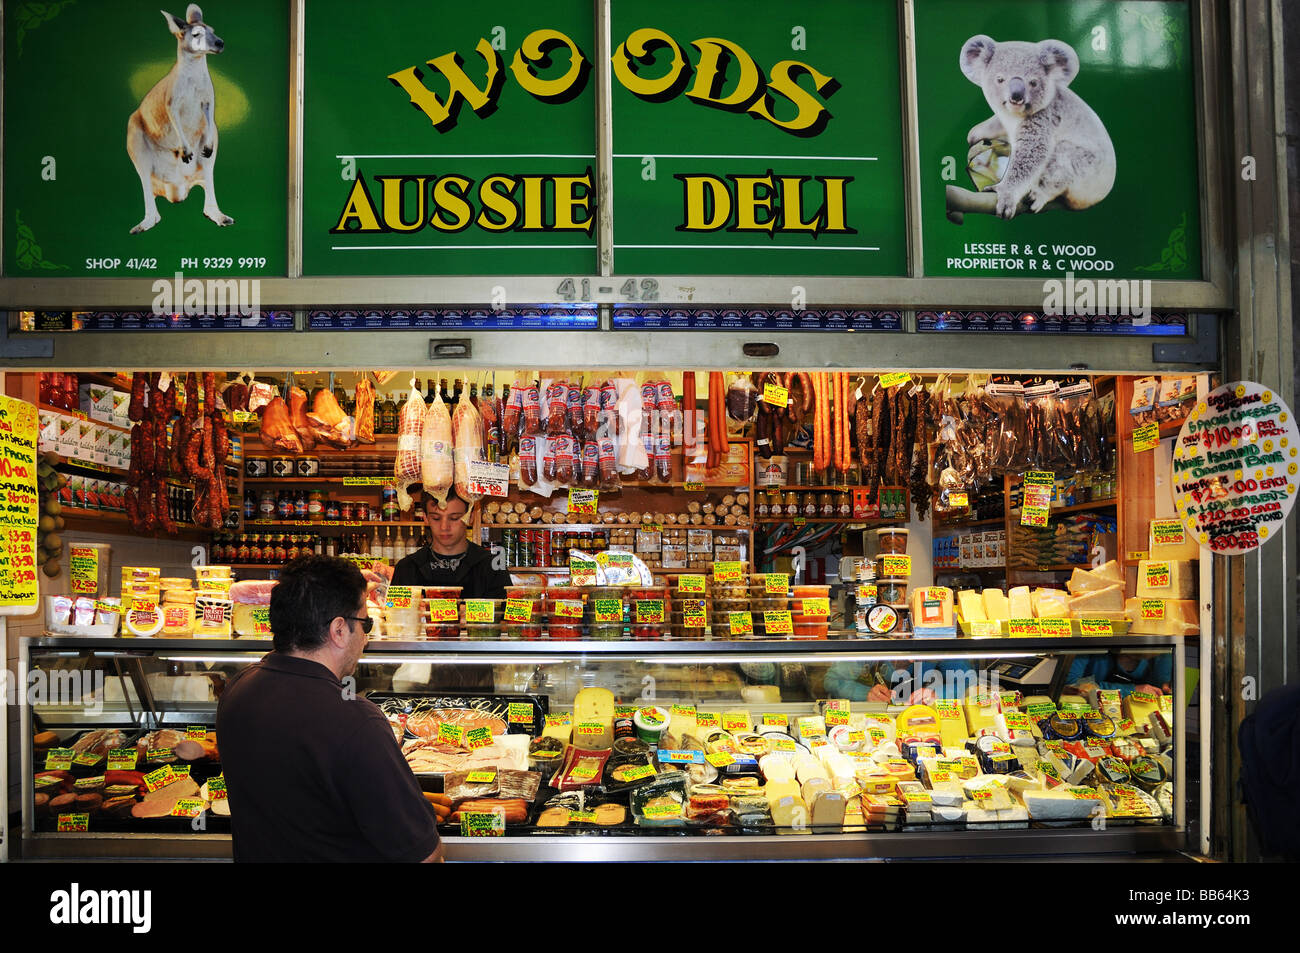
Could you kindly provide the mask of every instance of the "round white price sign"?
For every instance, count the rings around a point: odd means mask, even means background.
[[[1300,479],[1300,436],[1293,413],[1270,388],[1251,382],[1233,382],[1219,387],[1193,407],[1177,439],[1172,464],[1172,492],[1180,520],[1197,543],[1219,554],[1234,555],[1252,551],[1276,536],[1294,504]]]

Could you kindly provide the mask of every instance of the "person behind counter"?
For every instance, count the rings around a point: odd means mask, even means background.
[[[1077,657],[1071,665],[1067,679],[1070,686],[1085,696],[1094,687],[1104,690],[1119,690],[1124,697],[1136,690],[1157,696],[1171,692],[1173,669],[1172,652],[1161,652],[1150,655],[1137,655],[1124,653]]]
[[[440,506],[432,495],[426,493],[421,504],[423,518],[430,532],[432,542],[400,560],[395,568],[391,584],[397,586],[462,586],[461,599],[504,599],[511,581],[509,573],[503,568],[494,568],[492,553],[468,540],[467,503],[451,491],[444,506]]]
[[[400,750],[387,719],[370,700],[356,696],[350,680],[368,640],[372,622],[366,615],[366,582],[360,571],[345,559],[310,555],[287,564],[271,596],[269,611],[274,651],[233,678],[221,696],[216,715],[231,814],[234,861],[241,862],[440,862],[442,853],[434,815]]]

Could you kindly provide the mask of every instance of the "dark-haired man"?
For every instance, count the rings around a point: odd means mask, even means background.
[[[425,494],[422,503],[422,511],[432,542],[400,560],[395,567],[392,586],[457,586],[462,588],[461,597],[469,599],[504,599],[506,587],[512,583],[504,566],[494,567],[492,553],[468,540],[465,519],[468,507],[465,501],[451,491],[442,507],[431,494]]]
[[[313,555],[288,563],[271,595],[270,614],[274,651],[233,678],[220,698],[216,722],[231,812],[235,861],[290,862],[406,862],[442,860],[436,820],[399,748],[386,718],[371,701],[354,696],[350,678],[366,645],[372,624],[366,613],[366,583],[360,571],[347,560]]]

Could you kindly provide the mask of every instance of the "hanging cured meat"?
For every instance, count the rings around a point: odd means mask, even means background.
[[[290,388],[288,394],[288,404],[290,420],[304,450],[309,451],[315,448],[317,438],[306,416],[306,408],[308,396],[305,390],[296,386]]]
[[[353,442],[351,422],[340,406],[330,390],[323,389],[316,394],[312,409],[306,416],[314,434],[318,440],[340,449],[347,449]]]
[[[367,375],[362,375],[357,383],[355,391],[355,428],[357,441],[366,444],[374,444],[374,411],[376,390]]]
[[[398,438],[394,470],[394,476],[398,492],[399,509],[404,512],[412,509],[413,501],[408,492],[408,486],[421,480],[421,443],[426,408],[417,391],[413,388],[399,415]]]
[[[421,481],[425,492],[433,496],[440,506],[444,505],[455,478],[454,472],[452,423],[447,407],[438,394],[425,412],[420,448]]]
[[[481,416],[470,401],[463,400],[457,405],[451,421],[454,465],[454,483],[456,494],[467,502],[466,522],[470,522],[473,505],[481,498],[481,494],[471,493],[469,467],[470,461],[481,461],[486,459],[483,443]]]
[[[277,396],[264,408],[259,436],[262,443],[268,450],[275,450],[292,453],[302,453],[304,449],[302,442],[291,420],[289,409],[284,400]],[[187,403],[187,424],[192,425],[188,413],[189,407]]]

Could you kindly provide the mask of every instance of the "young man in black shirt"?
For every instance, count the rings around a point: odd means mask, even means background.
[[[221,697],[216,716],[231,813],[234,859],[241,862],[429,862],[443,859],[435,818],[402,754],[387,719],[371,701],[354,696],[352,677],[373,625],[366,613],[366,582],[357,568],[346,560],[312,555],[288,563],[271,595],[270,620],[275,650],[233,678]]]
[[[391,584],[397,586],[462,586],[461,599],[504,599],[506,587],[512,583],[505,566],[493,567],[493,553],[468,541],[468,528],[465,518],[468,508],[467,503],[452,492],[447,498],[445,506],[440,507],[432,496],[426,493],[422,502],[423,517],[431,535],[432,542],[397,562]]]

